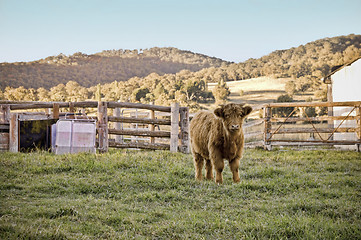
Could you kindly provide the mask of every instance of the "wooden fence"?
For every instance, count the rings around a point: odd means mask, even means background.
[[[18,120],[31,119],[58,119],[64,117],[64,113],[59,110],[65,108],[67,112],[75,113],[77,108],[83,111],[93,109],[94,116],[97,120],[97,145],[100,152],[107,152],[109,147],[122,148],[159,149],[189,153],[189,108],[181,107],[176,103],[169,107],[152,105],[121,102],[97,102],[93,101],[79,102],[58,102],[54,103],[40,102],[8,102],[2,101],[0,105],[0,150],[9,150],[15,152],[19,150],[19,133]],[[263,105],[255,108],[253,115],[258,112],[261,117],[255,120],[251,119],[244,124],[246,147],[253,147],[260,146],[269,151],[274,146],[286,146],[355,145],[359,152],[361,143],[361,101],[355,102],[311,102],[275,103]],[[139,109],[149,112],[149,118],[138,118],[120,115],[120,109]],[[328,108],[328,116],[320,116],[316,117],[308,116],[305,110],[310,107],[319,108]],[[150,129],[126,129],[119,127],[119,123],[138,124],[148,125]],[[143,136],[149,141],[120,141],[117,136]],[[290,108],[294,109],[286,116],[280,117],[275,109]],[[29,109],[33,110],[45,108],[45,112],[20,112]],[[167,129],[156,130],[156,126],[165,126]],[[169,143],[155,141],[167,139]],[[166,117],[157,118],[162,113]],[[350,139],[344,139],[347,134]],[[113,140],[109,136],[116,136]],[[109,115],[112,110],[114,115]]]
[[[153,105],[122,102],[97,102],[93,101],[77,102],[58,102],[54,103],[42,102],[18,102],[2,101],[0,105],[0,150],[9,150],[13,152],[19,151],[19,131],[18,120],[31,119],[39,120],[48,119],[58,119],[64,117],[64,113],[59,110],[66,107],[67,112],[75,113],[77,108],[80,108],[82,112],[93,108],[95,114],[93,117],[97,119],[97,147],[100,152],[107,152],[109,147],[120,148],[159,149],[169,150],[173,152],[179,151],[185,153],[189,153],[189,112],[187,107],[180,107],[178,103],[174,103],[171,107]],[[139,118],[119,116],[120,109],[141,109],[150,111],[150,118]],[[121,142],[109,139],[109,135],[120,135],[141,136],[150,138],[149,142]],[[150,130],[141,130],[137,129],[131,130],[120,129],[115,123],[113,128],[108,127],[114,123],[118,122],[127,123],[137,123],[150,125]],[[156,143],[155,138],[165,138],[170,140],[170,144],[162,143]],[[162,130],[156,130],[154,126],[169,125],[170,127],[169,131]],[[161,119],[156,119],[156,112],[162,112],[169,115]],[[36,110],[45,108],[45,112],[19,112],[25,110]],[[114,112],[113,116],[109,116],[110,109]]]
[[[264,115],[260,119],[248,122],[244,125],[246,142],[246,146],[262,146],[266,149],[270,149],[274,146],[309,146],[330,145],[334,146],[341,145],[356,145],[357,150],[360,151],[361,139],[361,101],[353,102],[303,102],[281,103],[274,103],[261,106],[256,110],[262,111],[260,115]],[[328,116],[324,116],[312,117],[307,115],[306,108],[328,108]],[[291,109],[287,115],[280,117],[276,110],[286,108]]]

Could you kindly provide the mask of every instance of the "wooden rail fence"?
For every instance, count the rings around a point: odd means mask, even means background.
[[[107,152],[109,147],[118,148],[131,148],[169,150],[173,152],[179,151],[185,153],[190,153],[189,140],[189,112],[187,107],[181,107],[176,102],[169,107],[146,104],[141,104],[122,102],[97,102],[93,101],[79,102],[19,102],[1,101],[0,106],[0,150],[19,151],[19,132],[18,121],[28,119],[56,119],[63,118],[66,113],[59,110],[66,108],[66,112],[75,112],[79,108],[81,112],[93,110],[93,118],[97,119],[97,135],[98,151]],[[259,119],[251,120],[244,124],[246,147],[260,146],[269,150],[274,146],[295,146],[344,145],[355,145],[360,152],[361,138],[361,101],[354,102],[308,102],[274,103],[256,107],[254,111],[259,111],[263,116]],[[150,117],[138,118],[120,115],[120,109],[139,109],[148,112]],[[306,107],[327,107],[329,116],[319,116],[315,117],[307,116]],[[127,129],[120,127],[120,124],[136,124],[149,125],[148,129]],[[120,140],[119,136],[126,136],[148,137],[149,141],[128,141]],[[278,116],[274,110],[280,108],[293,108],[293,112],[283,117]],[[20,112],[26,110],[36,110],[45,108],[45,112]],[[157,113],[167,115],[162,118],[156,118]],[[296,110],[304,113],[295,115]],[[160,130],[159,126],[164,126],[165,129]],[[115,135],[115,139],[108,138]],[[164,140],[159,143],[155,140]],[[342,137],[348,135],[349,139]],[[109,115],[112,110],[114,115]]]
[[[303,102],[281,103],[273,103],[264,105],[258,108],[262,112],[263,118],[249,122],[244,125],[245,130],[246,146],[262,146],[266,149],[270,150],[274,146],[300,146],[337,145],[356,145],[356,149],[360,152],[361,138],[361,101],[353,102]],[[305,110],[308,107],[327,107],[329,116],[324,116],[314,117],[308,116]],[[279,117],[274,110],[280,108],[293,108],[292,112],[283,117]],[[309,138],[305,139],[299,137],[308,133]],[[303,116],[293,115],[297,111],[301,112]],[[256,126],[258,126],[258,131],[252,131]],[[262,138],[257,141],[254,140],[257,136]],[[285,137],[289,135],[292,137]]]
[[[2,101],[0,104],[0,150],[9,150],[15,152],[19,151],[19,132],[18,121],[26,119],[40,120],[49,119],[58,119],[63,117],[65,113],[61,113],[60,109],[67,108],[67,112],[76,113],[76,108],[80,108],[83,113],[86,108],[94,109],[96,114],[92,117],[97,119],[97,136],[98,150],[101,152],[107,152],[109,147],[120,148],[161,149],[168,150],[175,152],[179,151],[185,153],[189,153],[189,110],[185,107],[180,107],[178,103],[174,103],[170,107],[153,105],[122,102],[97,102],[93,101],[77,102],[20,102]],[[119,116],[120,109],[141,109],[150,111],[150,118],[139,118]],[[141,136],[150,138],[149,142],[136,142],[116,141],[109,139],[109,135],[120,135]],[[119,128],[119,122],[124,123],[133,123],[146,124],[150,125],[149,130],[142,130],[136,129],[132,130]],[[156,119],[156,112],[161,112],[169,114],[165,119]],[[162,130],[156,130],[154,126],[162,126],[170,125],[170,131]],[[155,138],[165,138],[169,140],[169,144],[163,143],[156,143]],[[46,112],[19,112],[25,110],[36,110],[45,108]],[[114,111],[114,116],[109,115],[110,108]],[[108,127],[113,124],[115,127]]]

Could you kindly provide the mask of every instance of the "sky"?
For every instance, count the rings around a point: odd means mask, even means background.
[[[80,52],[87,54],[93,54],[104,50],[119,49],[143,49],[155,47],[173,47],[235,62],[242,62],[250,58],[259,58],[276,50],[287,49],[308,43],[322,38],[353,34],[361,34],[361,0],[0,0],[0,62],[24,62],[37,60],[62,53],[68,55]]]

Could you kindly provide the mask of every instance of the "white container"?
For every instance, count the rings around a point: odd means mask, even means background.
[[[55,146],[52,148],[55,154],[74,153],[85,152],[96,153],[96,147],[95,143],[96,137],[96,124],[95,120],[71,119],[62,119],[57,121],[55,128],[52,132],[53,132],[53,137],[55,140]]]

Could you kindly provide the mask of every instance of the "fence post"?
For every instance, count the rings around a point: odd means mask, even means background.
[[[361,141],[361,106],[360,106],[356,108],[356,115],[358,118],[356,121],[356,129],[358,128],[357,136],[359,141]],[[361,144],[359,143],[357,144],[356,145],[356,149],[359,153],[361,150]]]
[[[327,102],[329,103],[333,103],[333,89],[332,85],[334,84],[326,84],[327,86]],[[334,115],[334,110],[333,106],[329,106],[327,109],[327,114],[329,117],[333,117]],[[334,128],[334,121],[332,120],[328,120],[328,128]],[[333,140],[334,138],[333,134],[332,137],[328,140]]]
[[[177,152],[178,150],[178,144],[179,126],[179,103],[172,103],[171,108],[171,132],[170,147],[170,151],[173,152]]]
[[[270,131],[271,133],[271,121],[270,121],[272,114],[271,107],[268,107],[268,106],[264,108],[264,149],[267,150],[271,150],[272,148],[270,140],[269,142],[271,136]]]
[[[46,116],[49,118],[53,117],[52,116],[52,109],[50,108],[46,108],[45,111]]]
[[[69,118],[71,119],[75,119],[76,117],[75,118],[75,110],[74,103],[73,102],[69,102],[69,112],[74,114],[74,115],[72,115],[70,114]]]
[[[19,150],[19,123],[18,118],[19,120],[19,115],[18,113],[14,113],[10,115],[10,120],[9,139],[9,151],[12,152],[18,152]]]
[[[150,119],[154,120],[155,118],[155,112],[156,111],[152,110],[150,112]],[[155,131],[155,126],[154,124],[150,124],[150,131]],[[150,137],[150,143],[153,143],[151,144],[155,143],[155,139],[154,137]],[[152,102],[152,105],[154,105],[154,102]]]
[[[121,109],[119,108],[115,108],[113,112],[113,116],[118,117],[120,117],[121,111]],[[115,142],[119,143],[123,143],[122,136],[124,135],[115,135]],[[114,128],[117,130],[121,130],[121,124],[120,122],[116,122],[115,124],[114,122]]]
[[[10,115],[10,106],[8,105],[1,105],[0,108],[0,129],[2,126],[2,130],[0,132],[0,151],[8,151],[9,149],[9,125],[10,119],[9,121]]]
[[[53,114],[52,112],[53,116],[52,115],[53,119],[59,119],[59,104],[57,103],[53,103]]]
[[[3,124],[7,122],[6,119],[6,106],[0,105],[0,124]]]
[[[108,150],[108,126],[107,107],[107,102],[103,102],[99,101],[98,104],[98,114],[97,112],[98,118],[98,139],[99,145],[98,147],[100,152],[107,152]]]
[[[10,119],[10,106],[8,105],[1,105],[0,112],[0,123],[9,123]]]
[[[180,141],[179,139],[180,145],[180,152],[188,154],[189,152],[189,109],[186,107],[184,107],[180,109]]]

